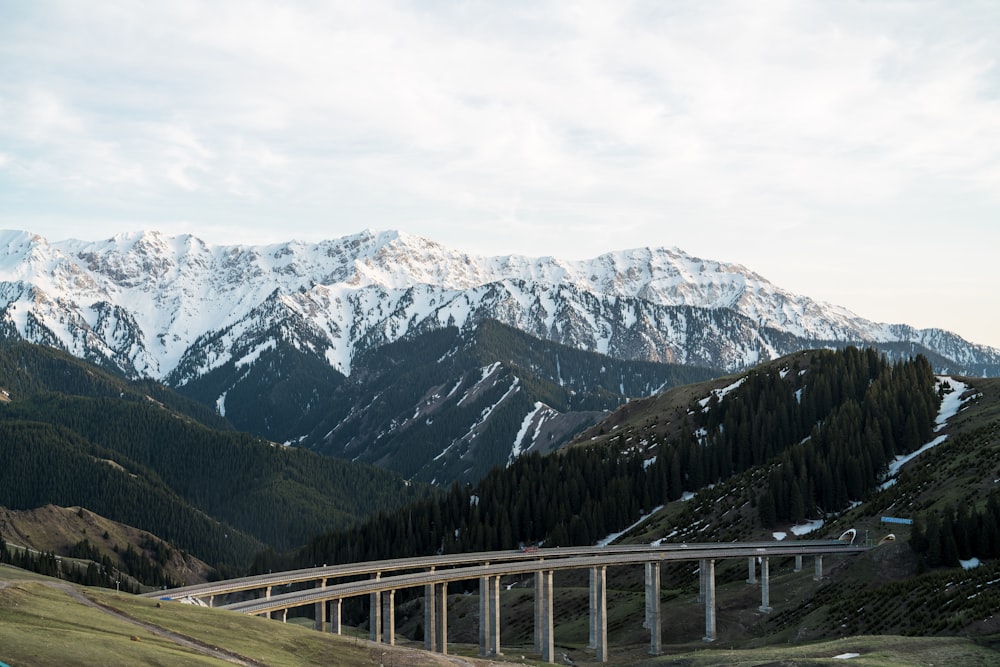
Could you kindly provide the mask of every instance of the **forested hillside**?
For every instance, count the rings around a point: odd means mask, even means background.
[[[178,546],[217,566],[238,566],[253,550],[263,548],[263,542],[216,520],[192,506],[163,483],[154,472],[120,454],[94,444],[65,428],[43,423],[9,418],[4,406],[0,406],[0,440],[4,462],[0,469],[0,504],[11,509],[31,509],[48,504],[67,506],[78,505],[125,524],[144,528],[167,539]]]
[[[930,365],[922,358],[891,364],[874,351],[850,348],[840,352],[824,351],[783,359],[748,373],[718,392],[707,388],[682,411],[642,416],[648,430],[640,434],[632,427],[607,433],[597,445],[573,447],[551,456],[525,455],[505,469],[496,469],[475,486],[453,485],[446,499],[424,501],[399,512],[383,514],[347,532],[321,536],[283,563],[339,562],[450,551],[516,548],[518,544],[541,542],[548,546],[589,544],[624,527],[660,505],[744,471],[772,470],[743,491],[761,511],[726,540],[744,536],[781,518],[835,512],[875,487],[890,458],[914,449],[932,428],[938,398]],[[256,567],[276,567],[282,559],[272,553],[260,559]],[[660,417],[671,422],[668,429],[655,428]]]
[[[57,393],[102,398],[114,398],[129,401],[153,401],[172,411],[197,421],[208,427],[218,430],[233,430],[232,425],[209,407],[152,381],[126,381],[118,374],[103,370],[54,347],[37,345],[14,339],[0,339],[0,398],[12,400],[22,400],[46,393]]]
[[[316,533],[347,525],[376,511],[391,509],[421,497],[427,491],[386,471],[317,455],[308,451],[278,446],[235,431],[213,429],[194,418],[205,415],[200,407],[185,413],[169,406],[190,407],[193,403],[155,386],[156,398],[145,392],[146,386],[129,383],[50,349],[21,345],[0,347],[0,363],[9,401],[0,405],[0,444],[4,465],[0,467],[0,505],[13,509],[29,509],[50,503],[65,506],[80,505],[109,518],[150,531],[213,564],[243,567],[253,553],[267,546],[284,550],[301,544]],[[66,388],[61,394],[46,390],[57,384]]]

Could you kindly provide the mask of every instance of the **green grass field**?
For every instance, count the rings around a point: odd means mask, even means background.
[[[244,664],[280,667],[331,665],[341,667],[372,665],[423,667],[499,664],[544,664],[511,648],[504,657],[488,661],[475,660],[476,645],[449,644],[450,657],[440,656],[403,646],[393,648],[373,645],[363,639],[319,633],[300,623],[286,623],[172,602],[162,602],[109,591],[80,588],[6,567],[0,567],[0,661],[15,666],[137,665],[192,666],[234,664],[234,656],[242,657]],[[693,641],[680,645],[665,645],[666,656],[648,657],[648,640],[635,637],[637,644],[611,647],[610,665],[683,665],[693,667],[716,665],[847,665],[870,667],[947,665],[951,667],[1000,665],[1000,653],[958,637],[859,636],[821,642],[733,649],[722,640],[711,645]],[[229,653],[230,660],[179,644],[127,619],[165,630],[204,647],[215,647]],[[567,648],[576,666],[594,665],[593,654],[578,644]],[[569,639],[585,639],[581,628],[568,627],[556,632]],[[80,602],[80,595],[114,613]],[[637,602],[628,594],[620,600],[629,608]]]

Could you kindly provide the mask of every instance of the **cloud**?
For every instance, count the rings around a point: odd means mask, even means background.
[[[926,3],[671,3],[434,4],[429,8],[409,3],[183,3],[104,3],[84,9],[44,4],[4,31],[9,53],[26,62],[25,74],[6,67],[7,82],[0,89],[5,109],[24,98],[21,110],[3,116],[14,155],[34,163],[57,186],[84,180],[95,188],[129,182],[163,198],[195,191],[227,198],[299,195],[322,199],[323,184],[335,181],[424,200],[430,209],[456,207],[476,217],[514,210],[550,213],[563,202],[565,216],[579,216],[583,203],[600,213],[622,201],[662,208],[724,205],[757,208],[827,206],[848,196],[858,202],[884,201],[941,175],[970,190],[996,191],[1000,117],[996,96],[995,46],[981,27],[960,23],[962,8]],[[928,14],[944,16],[948,31],[926,24]],[[25,43],[49,30],[44,50]]]

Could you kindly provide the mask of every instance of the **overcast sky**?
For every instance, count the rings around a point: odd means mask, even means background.
[[[53,241],[71,238],[94,240],[137,229],[194,234],[213,244],[332,239],[367,229],[397,229],[477,254],[551,255],[570,259],[641,246],[675,247],[700,257],[743,264],[785,289],[846,307],[871,320],[949,329],[974,342],[1000,346],[1000,2],[959,0],[599,2],[388,0],[292,2],[76,2],[0,0],[0,227],[34,231]]]

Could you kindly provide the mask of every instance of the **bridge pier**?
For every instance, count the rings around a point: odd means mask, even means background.
[[[597,589],[597,568],[592,566],[589,570],[589,605],[588,642],[587,649],[596,649],[597,645],[597,618],[594,611],[597,607],[598,602]]]
[[[534,572],[534,591],[533,614],[534,625],[533,626],[533,653],[542,654],[542,593],[543,589],[542,582],[542,575],[541,571]],[[593,641],[593,637],[591,637],[591,642]]]
[[[317,602],[314,606],[315,629],[321,632],[325,631],[327,622],[326,613],[327,609],[326,602]],[[325,589],[327,585],[327,578],[320,579],[319,589]]]
[[[648,624],[650,632],[650,655],[658,655],[662,654],[660,587],[660,564],[656,562],[646,562],[647,580],[645,593]]]
[[[769,556],[763,556],[761,563],[761,605],[758,610],[764,613],[769,613],[772,609],[769,604]]]
[[[499,576],[480,577],[480,656],[501,656],[500,645],[500,593],[499,588],[500,580]]]
[[[436,586],[433,584],[428,584],[424,586],[424,646],[425,650],[432,651],[436,650],[436,611],[435,594]]]
[[[395,590],[388,590],[382,600],[383,605],[382,614],[383,618],[382,641],[390,645],[395,645],[395,631],[394,602]]]
[[[553,571],[539,571],[539,576],[541,580],[540,591],[540,610],[538,619],[540,628],[541,650],[542,660],[550,663],[554,662],[553,609]]]
[[[381,631],[382,619],[382,613],[381,592],[374,592],[370,594],[370,611],[369,622],[370,630],[369,639],[373,642],[378,643],[382,641]]]
[[[341,617],[342,619],[342,599],[330,600],[330,611],[329,615],[330,625],[330,632],[338,635],[342,634]]]
[[[814,581],[820,581],[823,577],[823,571],[822,554],[815,554],[815,560]]]
[[[716,637],[716,611],[715,588],[715,568],[714,559],[702,559],[700,568],[701,572],[701,579],[704,585],[704,596],[706,631],[703,640],[707,642],[715,641]]]
[[[436,628],[433,651],[443,654],[447,654],[447,583],[434,584],[437,589],[435,596]]]
[[[590,607],[589,611],[590,627],[594,635],[594,644],[596,659],[601,662],[608,662],[607,617],[607,597],[606,566],[591,567],[591,574]]]
[[[802,555],[795,555],[795,561],[794,572],[798,572],[802,570],[803,564],[803,559]]]
[[[748,577],[746,581],[747,584],[757,584],[756,573],[755,556],[748,557]]]

